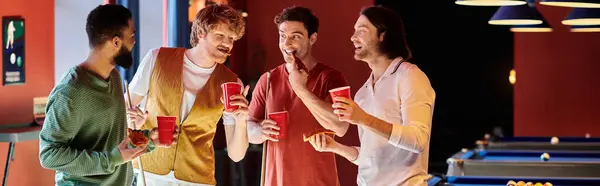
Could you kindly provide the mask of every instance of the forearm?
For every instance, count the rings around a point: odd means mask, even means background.
[[[334,147],[333,152],[345,158],[351,162],[357,165],[357,161],[359,153],[359,147],[355,147],[349,146],[344,145],[337,142],[336,141],[335,149]]]
[[[428,129],[424,125],[414,122],[403,125],[404,124],[392,124],[377,118],[369,115],[366,120],[359,124],[363,126],[374,132],[384,138],[388,140],[389,143],[397,147],[405,149],[411,151],[415,153],[419,153],[423,151],[427,148],[430,134]]]
[[[392,128],[393,128],[392,124],[386,122],[380,119],[370,115],[366,115],[368,116],[361,122],[359,124],[367,128],[373,132],[384,138],[389,140],[390,136],[392,132]]]
[[[333,113],[333,109],[330,103],[325,102],[316,96],[311,92],[306,89],[305,90],[299,91],[297,95],[307,107],[308,109],[318,122],[325,128],[334,131],[336,135],[341,137],[345,135],[349,126],[347,122],[340,121],[337,115]]]
[[[247,119],[247,134],[249,142],[253,144],[262,144],[265,140],[262,136],[262,128],[259,121],[251,120],[252,119]]]
[[[226,126],[230,130],[225,130],[229,133],[227,136],[227,145],[228,155],[235,163],[243,159],[246,153],[248,146],[248,141],[247,124],[245,120],[241,120],[233,126]]]
[[[81,176],[85,176],[106,175],[114,172],[117,166],[124,163],[120,153],[117,147],[108,152],[102,152],[74,149],[65,145],[53,143],[45,140],[40,140],[41,145],[40,156],[40,160],[42,167],[57,171],[65,172],[72,175]]]

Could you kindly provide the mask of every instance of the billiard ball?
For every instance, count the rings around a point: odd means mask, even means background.
[[[559,141],[558,137],[552,137],[551,140],[551,144],[558,144],[559,142]]]
[[[533,186],[544,186],[542,183],[538,182]]]
[[[546,182],[543,186],[553,186],[550,182]]]
[[[587,133],[585,134],[585,138],[591,138],[591,134]]]
[[[513,181],[513,180],[509,180],[511,181],[507,181],[509,182],[505,185],[508,186],[516,186],[517,185],[516,182]]]
[[[517,181],[517,186],[525,186],[525,182],[523,181],[519,181],[518,183]]]
[[[547,153],[543,153],[540,158],[541,158],[542,161],[548,161],[550,159],[550,155]]]
[[[524,185],[527,186],[534,186],[532,182],[528,182]]]

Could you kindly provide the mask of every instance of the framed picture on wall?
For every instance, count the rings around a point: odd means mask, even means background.
[[[3,16],[2,20],[2,81],[4,86],[11,85],[21,85],[25,83],[25,22],[23,17],[19,16]]]

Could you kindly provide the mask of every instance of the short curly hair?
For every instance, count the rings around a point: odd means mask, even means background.
[[[95,8],[88,14],[86,22],[86,32],[88,37],[89,43],[90,48],[96,48],[100,46],[107,41],[114,37],[118,37],[123,38],[123,30],[129,27],[129,20],[131,20],[132,16],[131,12],[125,7],[121,5],[108,4],[106,5],[100,5]]]
[[[319,23],[319,19],[314,15],[313,11],[308,8],[299,6],[294,6],[286,8],[279,14],[274,17],[274,23],[278,26],[282,23],[286,21],[295,21],[302,22],[308,33],[308,36],[310,36],[314,33],[318,33]]]
[[[237,34],[237,38],[234,39],[237,40],[243,36],[245,31],[245,21],[241,13],[237,11],[231,7],[227,5],[218,4],[214,4],[205,7],[198,12],[194,21],[193,22],[190,38],[190,43],[193,48],[198,44],[198,35],[205,34],[212,30],[216,26],[221,23],[227,24],[232,31]]]

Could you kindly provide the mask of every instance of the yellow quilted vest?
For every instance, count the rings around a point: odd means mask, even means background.
[[[205,85],[198,93],[193,107],[184,122],[180,122],[180,107],[184,92],[182,80],[183,63],[185,48],[161,48],[157,57],[155,67],[152,73],[146,105],[149,115],[142,129],[149,129],[157,127],[156,115],[177,116],[177,122],[180,126],[180,133],[176,145],[169,148],[157,148],[152,152],[141,156],[144,170],[159,175],[167,175],[172,169],[177,179],[190,182],[215,185],[214,151],[213,142],[218,123],[223,113],[224,106],[219,99],[222,95],[221,84],[227,82],[237,82],[237,76],[222,64],[218,64]],[[134,164],[137,169],[137,163]]]

